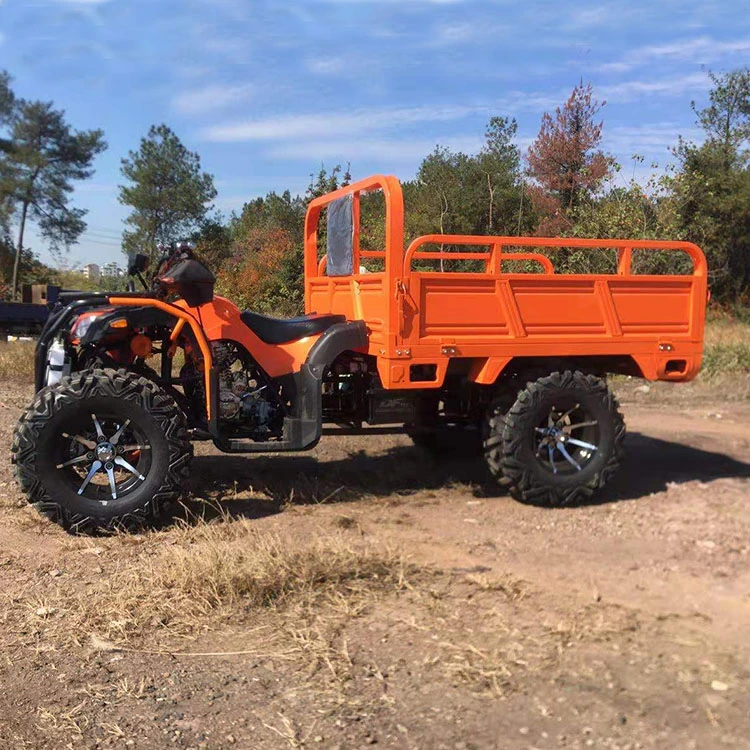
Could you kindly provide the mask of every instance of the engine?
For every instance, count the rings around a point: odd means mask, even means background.
[[[255,364],[246,352],[233,342],[223,341],[212,343],[212,349],[214,364],[219,373],[219,411],[221,420],[242,428],[241,433],[247,433],[255,439],[267,439],[280,432],[283,421],[283,409],[272,385],[267,382]]]

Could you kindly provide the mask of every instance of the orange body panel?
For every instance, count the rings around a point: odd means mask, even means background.
[[[240,343],[247,349],[270,377],[277,377],[298,371],[304,363],[311,348],[320,336],[309,336],[290,343],[271,345],[264,342],[240,319],[240,311],[231,301],[216,295],[212,301],[196,308],[190,308],[184,300],[177,301],[175,305],[183,308],[195,316],[202,328],[206,339],[210,342],[228,339]]]
[[[700,369],[707,297],[707,270],[705,258],[699,247],[685,242],[436,235],[420,237],[403,251],[403,200],[399,182],[393,177],[375,176],[313,200],[308,209],[305,233],[305,298],[307,311],[344,314],[350,320],[364,319],[370,332],[368,353],[378,358],[378,369],[385,388],[420,388],[441,386],[450,358],[471,358],[470,377],[480,384],[492,384],[513,357],[632,356],[645,378],[681,381],[692,379]],[[354,269],[360,269],[360,258],[379,257],[385,261],[385,271],[327,277],[325,258],[319,258],[317,228],[322,210],[331,202],[350,193],[353,197],[354,235]],[[617,249],[619,262],[615,274],[556,274],[549,256],[533,251],[563,247],[587,250]],[[386,201],[385,246],[382,251],[359,251],[359,195],[381,189]],[[631,272],[633,250],[681,252],[691,257],[693,273],[684,275],[641,275]],[[481,260],[485,270],[478,272],[439,272],[414,269],[415,260]],[[538,264],[542,273],[507,273],[502,263],[520,260]],[[433,365],[435,381],[411,380],[412,365]],[[468,246],[466,251],[433,252],[422,249],[426,245]]]
[[[298,371],[305,362],[308,352],[319,336],[308,336],[293,342],[279,345],[269,345],[262,341],[241,321],[239,309],[228,300],[216,295],[212,302],[196,307],[191,307],[182,299],[169,303],[149,298],[110,297],[113,306],[153,306],[174,315],[179,319],[172,336],[173,340],[177,338],[183,326],[188,323],[200,347],[204,361],[211,362],[210,342],[227,339],[240,343],[251,353],[270,376],[277,377]]]

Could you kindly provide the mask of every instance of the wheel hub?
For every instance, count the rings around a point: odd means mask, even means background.
[[[566,434],[561,428],[554,426],[555,427],[543,428],[540,429],[541,440],[545,445],[548,444],[564,442],[566,438]]]
[[[121,442],[131,421],[127,419],[122,423],[117,425],[115,430],[109,438],[104,433],[102,425],[95,414],[90,414],[96,436],[93,440],[85,436],[62,433],[63,437],[87,449],[86,453],[74,457],[57,465],[58,470],[73,466],[80,466],[85,473],[82,483],[76,493],[82,496],[86,489],[100,472],[105,473],[109,487],[111,498],[116,501],[123,486],[115,472],[136,478],[141,483],[147,478],[124,457],[130,454],[138,454],[151,448],[146,442],[122,446]]]
[[[103,462],[109,462],[115,457],[116,451],[115,447],[110,442],[101,442],[96,449],[96,455],[99,460]]]
[[[583,467],[592,457],[598,449],[597,445],[580,439],[574,435],[576,430],[597,426],[597,420],[586,420],[575,423],[571,421],[571,415],[580,409],[580,403],[576,405],[562,414],[553,406],[549,413],[546,426],[535,428],[538,436],[537,455],[541,456],[546,453],[546,459],[554,474],[558,474],[558,468],[556,460],[565,462],[577,472],[582,471]],[[577,455],[570,455],[577,450]]]

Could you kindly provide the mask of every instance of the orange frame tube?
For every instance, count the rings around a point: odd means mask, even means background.
[[[198,321],[190,314],[181,308],[159,300],[149,298],[121,297],[112,296],[108,298],[110,303],[116,306],[128,307],[133,306],[151,306],[163,311],[175,317],[178,321],[172,333],[172,340],[176,339],[185,324],[189,325],[195,337],[204,359],[204,380],[205,384],[207,417],[210,423],[211,415],[211,395],[210,372],[212,365],[212,358],[211,349]]]
[[[324,276],[325,262],[318,259],[318,224],[322,211],[331,203],[348,195],[353,195],[353,219],[354,231],[353,240],[355,277],[359,276],[360,257],[378,257],[384,259],[387,288],[394,288],[401,274],[404,240],[404,209],[402,187],[395,176],[374,175],[314,199],[309,203],[305,220],[304,250],[305,294],[305,310],[311,312],[311,286],[306,281]],[[385,202],[385,251],[360,251],[359,236],[360,194],[382,190]],[[385,312],[385,328],[390,331],[395,331],[399,328],[398,309],[395,297],[389,294],[384,302]]]
[[[407,249],[403,265],[403,274],[406,278],[411,272],[411,264],[414,258],[447,259],[460,259],[464,257],[472,259],[490,259],[487,270],[490,273],[499,273],[501,260],[536,260],[544,266],[546,273],[554,273],[554,268],[549,258],[540,254],[532,253],[502,253],[503,246],[543,247],[550,248],[571,247],[585,249],[618,249],[618,275],[631,275],[632,251],[638,249],[658,251],[682,251],[690,256],[694,265],[694,276],[707,276],[707,264],[704,254],[697,246],[689,242],[673,241],[596,239],[453,235],[445,235],[433,234],[420,237],[414,240]],[[419,248],[427,244],[481,246],[492,246],[491,253],[431,252],[420,251]]]

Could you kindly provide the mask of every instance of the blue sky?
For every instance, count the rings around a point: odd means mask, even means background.
[[[19,96],[55,101],[76,128],[103,127],[110,149],[96,161],[96,176],[76,189],[75,203],[89,210],[89,229],[70,255],[72,263],[122,260],[118,242],[126,209],[116,202],[120,160],[155,123],[168,123],[215,177],[220,211],[238,210],[246,200],[273,190],[303,191],[319,165],[350,161],[355,179],[377,171],[412,177],[422,157],[438,143],[469,152],[480,147],[486,121],[495,114],[517,117],[520,145],[525,148],[538,132],[541,114],[561,103],[580,79],[591,81],[599,98],[608,102],[603,110],[605,147],[624,163],[623,181],[634,173],[630,158],[635,152],[664,165],[679,134],[697,139],[690,101],[704,102],[710,85],[705,70],[722,71],[750,63],[750,15],[746,1],[669,0],[617,2],[525,2],[496,0],[133,0],[0,0],[0,67],[10,71]],[[43,246],[32,233],[32,247],[46,258]]]

